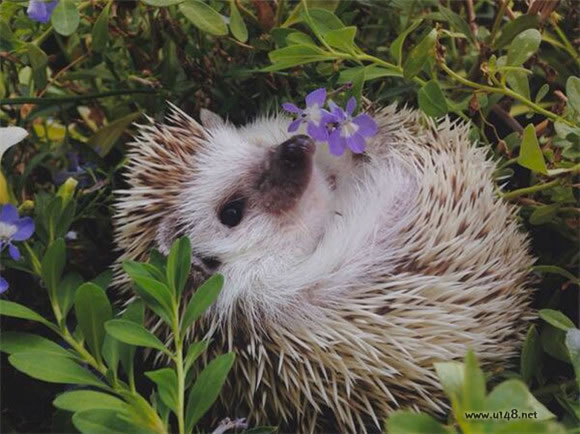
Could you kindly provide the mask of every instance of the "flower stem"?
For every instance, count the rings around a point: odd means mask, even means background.
[[[444,62],[440,62],[439,65],[449,76],[460,83],[472,88],[483,90],[488,92],[501,94],[516,99],[536,112],[545,116],[549,119],[555,122],[561,122],[571,126],[575,126],[573,123],[561,117],[556,114],[545,109],[506,87],[493,87],[473,82],[461,76],[448,67]]]
[[[175,353],[174,360],[176,368],[177,386],[177,410],[178,430],[179,434],[185,434],[185,419],[184,415],[185,411],[185,378],[183,354],[183,341],[180,329],[179,304],[179,300],[174,300],[174,304],[173,308],[174,314],[172,325],[172,329],[175,349]]]
[[[516,198],[523,195],[530,194],[540,191],[546,190],[556,186],[560,184],[560,178],[555,180],[541,184],[537,184],[533,186],[528,187],[515,190],[505,193],[502,195],[504,199],[511,199]]]

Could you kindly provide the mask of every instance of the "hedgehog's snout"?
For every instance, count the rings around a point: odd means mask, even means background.
[[[300,198],[306,189],[311,178],[315,146],[311,138],[305,135],[295,135],[270,151],[265,160],[263,170],[258,180],[257,187],[261,202],[266,211],[277,214],[290,210]]]

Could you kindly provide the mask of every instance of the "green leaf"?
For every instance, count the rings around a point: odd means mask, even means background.
[[[580,78],[574,76],[570,76],[567,80],[566,85],[566,93],[568,100],[568,104],[578,113],[580,113]]]
[[[76,31],[80,22],[80,15],[74,0],[60,0],[53,11],[51,18],[51,22],[56,32],[64,36],[70,36]]]
[[[135,290],[152,310],[168,322],[170,322],[173,315],[173,304],[171,290],[164,283],[152,278],[141,276],[134,276],[134,280],[136,284]]]
[[[127,376],[131,380],[134,376],[134,357],[136,350],[135,346],[118,342],[119,348],[119,358]],[[122,315],[122,319],[133,322],[137,324],[142,325],[144,321],[144,309],[145,311],[144,303],[140,300],[136,300],[130,304]]]
[[[206,282],[199,287],[191,298],[187,306],[182,319],[181,330],[184,331],[188,329],[207,309],[215,300],[219,294],[224,284],[224,277],[220,274],[215,274],[209,278]]]
[[[141,0],[146,4],[156,7],[166,7],[181,3],[185,0]]]
[[[118,411],[109,409],[101,409],[97,408],[88,410],[81,411],[74,414],[72,420],[75,427],[83,434],[109,434],[130,433],[135,434],[148,433],[153,432],[135,426],[119,416]]]
[[[494,41],[492,47],[493,51],[500,49],[506,46],[519,34],[528,29],[534,28],[538,28],[539,24],[539,20],[537,15],[530,15],[524,14],[511,21],[504,25],[498,38]]]
[[[184,360],[184,371],[186,375],[187,373],[197,358],[204,352],[205,352],[208,346],[208,342],[204,340],[190,344],[188,348],[186,356]]]
[[[227,35],[228,31],[227,27],[221,15],[208,5],[198,0],[187,0],[184,2],[179,4],[179,9],[188,20],[202,31],[217,36],[222,36]]]
[[[574,369],[577,383],[577,384],[580,389],[580,332],[577,328],[573,328],[568,330],[566,334],[565,343],[570,355],[570,359]]]
[[[331,57],[323,50],[315,45],[303,44],[297,44],[271,51],[268,55],[270,59],[273,63],[291,61],[300,61],[303,59],[325,60]]]
[[[317,30],[324,37],[328,32],[345,27],[343,23],[332,11],[321,8],[313,8],[308,10],[308,13],[302,9],[301,15],[302,21],[306,22],[313,30]]]
[[[540,336],[540,340],[544,351],[552,357],[567,363],[571,363],[569,352],[565,344],[566,333],[560,329],[547,324],[544,327]]]
[[[447,21],[452,29],[454,29],[462,33],[466,36],[468,40],[473,41],[473,37],[470,30],[469,26],[466,21],[462,18],[458,14],[447,8],[439,5],[439,10],[443,16]]]
[[[27,52],[30,64],[32,68],[35,82],[38,88],[42,88],[46,86],[47,82],[46,69],[48,62],[48,57],[45,52],[36,45],[30,42],[27,46]]]
[[[518,164],[531,170],[537,172],[544,174],[548,174],[547,169],[542,152],[539,146],[535,131],[535,128],[533,124],[529,124],[524,130],[519,155],[517,159]]]
[[[245,43],[248,39],[248,31],[245,23],[236,5],[234,0],[230,0],[230,29],[234,37],[238,40]]]
[[[432,51],[435,46],[437,39],[437,33],[436,29],[431,29],[421,41],[411,51],[404,65],[403,72],[405,78],[410,79],[414,77],[420,72],[430,56],[432,56]]]
[[[106,386],[90,372],[80,366],[69,358],[61,356],[48,355],[44,352],[31,352],[20,352],[13,354],[9,357],[9,362],[18,370],[32,377],[46,382],[85,385],[90,385],[100,387]]]
[[[135,112],[118,119],[101,128],[88,140],[88,144],[94,147],[102,157],[108,154],[118,140],[131,123],[141,116],[141,112]]]
[[[528,29],[517,35],[510,44],[507,55],[507,66],[520,66],[532,56],[539,48],[541,41],[541,35],[539,31],[535,29]]]
[[[576,276],[564,269],[560,267],[553,265],[538,265],[532,267],[532,271],[542,273],[549,273],[556,274],[560,275],[579,285],[580,281]]]
[[[418,92],[418,102],[419,106],[424,113],[432,117],[439,117],[444,115],[448,112],[448,108],[445,97],[437,81],[431,80],[424,85]]]
[[[504,382],[495,387],[486,399],[486,409],[489,411],[509,411],[515,408],[521,412],[526,412],[537,411],[537,416],[536,420],[544,420],[556,417],[552,413],[531,394],[524,383],[519,380],[511,379]]]
[[[286,35],[285,40],[288,45],[315,45],[315,44],[311,37],[305,33],[298,31],[292,31]]]
[[[109,32],[108,25],[110,9],[113,0],[109,0],[108,2],[99,15],[93,27],[92,32],[92,49],[96,52],[100,53],[104,51],[106,47],[109,37]]]
[[[462,363],[454,362],[441,362],[434,364],[435,369],[441,383],[446,394],[450,399],[453,402],[461,400],[462,392],[462,387],[464,380],[464,366]]]
[[[541,309],[538,313],[541,318],[548,323],[553,326],[561,330],[566,331],[570,329],[575,327],[573,322],[565,315],[561,312],[555,310],[549,309]]]
[[[154,335],[142,326],[131,321],[119,319],[110,320],[105,323],[105,329],[109,334],[120,341],[133,345],[147,347],[156,349],[170,355],[169,351],[161,341]]]
[[[338,29],[332,30],[328,32],[323,36],[325,40],[331,47],[339,49],[349,53],[354,51],[356,47],[354,40],[356,35],[357,30],[357,26],[351,26]]]
[[[178,408],[178,398],[177,394],[178,386],[177,376],[174,370],[169,368],[165,368],[154,371],[145,372],[145,376],[152,380],[156,385],[161,399],[165,405],[166,405],[177,414]]]
[[[526,73],[522,71],[506,71],[506,79],[509,87],[517,93],[523,96],[527,99],[530,99],[530,89],[529,84],[528,77]]]
[[[112,309],[109,301],[103,289],[92,283],[85,283],[78,288],[75,295],[75,313],[78,324],[88,345],[91,350],[91,354],[99,361],[101,360],[101,349],[103,345],[105,334],[104,323],[112,318]]]
[[[486,392],[486,387],[484,375],[480,368],[474,353],[470,350],[465,357],[464,368],[463,399],[463,409],[476,411],[484,409],[484,404]]]
[[[13,354],[21,352],[29,352],[42,353],[51,356],[56,356],[74,358],[73,354],[69,352],[59,345],[52,341],[43,337],[37,335],[26,333],[7,331],[3,331],[1,335],[0,344],[0,351],[10,354]]]
[[[520,364],[520,371],[522,378],[525,383],[529,384],[534,375],[535,372],[539,371],[542,361],[541,359],[542,355],[541,347],[537,330],[535,325],[531,325],[528,331],[523,345]]]
[[[182,293],[189,276],[191,268],[191,264],[192,250],[191,243],[188,237],[181,237],[173,243],[167,261],[167,281],[173,293],[179,297]]]
[[[359,75],[362,70],[364,70],[365,81],[373,80],[379,78],[390,76],[402,77],[402,72],[395,68],[387,68],[374,65],[369,65],[364,67],[360,66],[344,69],[340,73],[338,80],[338,84],[343,84],[349,82],[353,82]]]
[[[395,40],[391,44],[389,49],[391,54],[398,65],[401,65],[403,60],[402,56],[403,46],[407,36],[420,25],[423,19],[414,19],[411,23],[403,32],[399,34]]]
[[[93,409],[107,409],[121,411],[128,406],[126,403],[120,399],[112,395],[106,393],[90,390],[76,390],[59,394],[53,402],[53,405],[58,408],[73,412],[76,412]]]
[[[545,83],[544,83],[538,91],[535,98],[535,104],[540,103],[547,94],[549,92],[550,88],[549,84]]]
[[[51,244],[48,248],[42,260],[42,270],[41,272],[43,281],[53,294],[57,293],[60,278],[64,268],[66,260],[66,251],[64,239],[60,238],[51,243]]]
[[[558,202],[555,204],[545,205],[537,208],[533,211],[529,218],[529,222],[534,225],[539,225],[547,223],[553,220],[561,206]]]
[[[235,358],[235,354],[230,352],[219,356],[212,360],[199,375],[189,394],[186,410],[186,432],[192,432],[194,427],[201,418],[209,409],[218,397],[221,389],[234,362]]]
[[[34,311],[24,306],[17,303],[6,300],[0,300],[0,315],[12,317],[29,320],[42,323],[50,327],[55,326]]]
[[[449,434],[454,432],[454,431],[444,426],[432,417],[424,413],[416,413],[411,411],[397,410],[387,419],[387,432],[390,434]]]
[[[75,293],[77,289],[83,282],[82,276],[77,273],[67,273],[61,281],[56,292],[58,303],[60,307],[63,317],[65,318],[73,305]]]

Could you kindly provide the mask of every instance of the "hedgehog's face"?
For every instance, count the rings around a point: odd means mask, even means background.
[[[334,178],[329,182],[329,171],[316,162],[314,142],[305,135],[293,135],[287,132],[288,118],[274,118],[261,120],[240,129],[215,121],[208,130],[208,140],[194,156],[191,179],[180,201],[183,205],[177,223],[182,232],[190,237],[196,255],[203,261],[208,272],[222,272],[226,277],[226,284],[218,301],[231,307],[236,299],[265,295],[278,298],[285,295],[271,293],[289,270],[308,260],[318,245],[335,213],[333,201]]]

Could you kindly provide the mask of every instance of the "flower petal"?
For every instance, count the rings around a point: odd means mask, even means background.
[[[319,88],[310,93],[306,96],[306,101],[307,107],[310,107],[316,104],[321,107],[323,106],[326,99],[326,89],[324,88]]]
[[[299,108],[294,104],[290,103],[283,103],[282,106],[284,110],[291,113],[300,114],[304,111],[303,110]]]
[[[30,19],[42,23],[47,23],[50,19],[53,10],[56,5],[57,1],[50,2],[50,3],[43,1],[31,0],[27,9],[27,13]]]
[[[19,217],[18,212],[16,207],[11,204],[4,204],[0,212],[0,222],[7,223],[13,223],[17,221]]]
[[[365,149],[365,140],[363,136],[358,133],[355,133],[354,135],[348,138],[346,138],[346,142],[349,148],[353,153],[358,154],[363,153]]]
[[[351,97],[348,101],[346,107],[346,112],[350,117],[354,111],[356,107],[356,99],[355,97]]]
[[[0,161],[2,156],[9,148],[23,140],[28,134],[28,133],[25,129],[18,127],[11,126],[9,127],[0,128]]]
[[[12,240],[18,241],[22,241],[26,240],[30,238],[34,232],[35,228],[35,224],[33,219],[29,217],[24,217],[17,222],[18,227],[18,231],[12,236]]]
[[[288,132],[295,132],[299,127],[302,122],[302,119],[298,119],[292,122],[291,122],[288,128]]]
[[[353,120],[354,123],[360,127],[357,132],[363,136],[368,137],[373,136],[377,134],[378,128],[376,123],[370,116],[365,114],[357,115]]]
[[[19,260],[21,256],[18,248],[12,244],[9,244],[9,253],[12,258],[14,261],[18,261]]]
[[[343,137],[341,137],[339,129],[335,129],[330,135],[328,142],[329,146],[329,150],[331,154],[338,156],[342,155],[345,151],[346,147],[346,142]]]
[[[346,119],[346,114],[342,108],[337,105],[334,101],[330,100],[328,104],[330,108],[332,116],[334,117],[337,122]]]
[[[0,294],[4,293],[9,287],[9,285],[7,281],[1,276],[0,277]]]
[[[325,124],[321,123],[321,126],[317,126],[312,122],[308,122],[307,133],[311,138],[315,140],[324,142],[328,140],[328,131]]]

